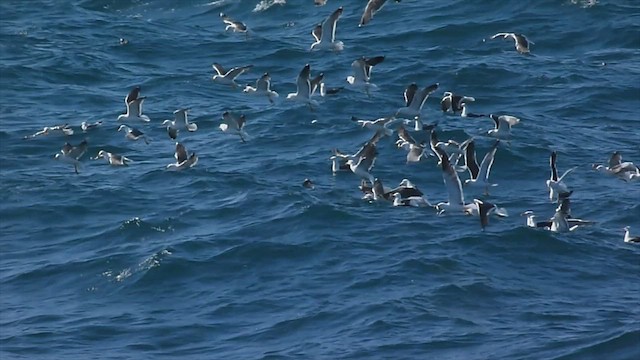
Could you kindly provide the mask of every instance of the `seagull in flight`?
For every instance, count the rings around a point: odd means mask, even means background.
[[[244,128],[246,122],[246,118],[244,114],[243,114],[238,117],[232,115],[229,111],[225,111],[222,115],[223,121],[219,126],[222,131],[226,133],[237,134],[240,136],[242,142],[244,143],[246,142],[245,138],[247,135]]]
[[[439,83],[432,84],[422,89],[419,89],[416,83],[412,83],[405,89],[404,94],[405,106],[398,109],[395,116],[403,115],[411,117],[411,118],[420,117],[421,111],[429,95],[435,91],[438,87]]]
[[[245,93],[253,95],[266,96],[272,105],[274,103],[274,99],[278,97],[278,93],[270,89],[271,83],[271,78],[269,73],[265,72],[256,82],[255,88],[251,85],[247,85],[243,91]]]
[[[490,114],[490,117],[494,122],[495,127],[487,132],[487,134],[501,140],[507,140],[511,138],[511,127],[519,123],[520,119],[516,117],[508,115],[500,115]]]
[[[619,151],[615,151],[611,155],[608,166],[606,166],[599,164],[592,164],[593,169],[597,171],[606,173],[617,177],[625,181],[640,180],[640,168],[632,162],[629,161],[623,162],[621,153]]]
[[[467,143],[464,157],[465,159],[465,164],[470,174],[470,179],[465,180],[464,185],[466,186],[483,185],[485,188],[485,195],[488,195],[488,188],[491,186],[497,186],[497,184],[493,184],[488,181],[489,177],[492,165],[493,165],[495,155],[499,144],[499,140],[497,140],[489,151],[485,155],[479,167],[476,160],[475,141],[472,140]]]
[[[523,34],[515,33],[502,32],[494,35],[489,39],[494,39],[499,37],[503,37],[505,39],[512,38],[515,42],[515,47],[518,52],[522,54],[526,54],[530,53],[529,44],[536,44],[528,39]]]
[[[187,151],[184,145],[176,141],[175,148],[175,152],[174,156],[177,162],[168,164],[166,168],[172,170],[181,170],[185,169],[190,168],[196,165],[198,161],[198,157],[195,152],[188,155]]]
[[[351,65],[353,71],[353,75],[351,75],[346,78],[347,82],[351,85],[360,87],[364,87],[366,93],[370,98],[370,88],[377,88],[377,86],[370,82],[372,69],[374,66],[383,62],[386,56],[376,56],[372,58],[367,58],[363,56],[359,59],[354,60]]]
[[[287,95],[287,99],[305,103],[308,105],[311,110],[313,110],[313,106],[317,106],[320,104],[315,100],[311,99],[312,94],[313,94],[318,86],[321,86],[322,74],[315,78],[313,85],[310,76],[311,69],[309,64],[306,64],[300,72],[296,80],[297,89],[296,93],[291,93]]]
[[[343,41],[336,40],[336,34],[337,22],[344,11],[342,5],[332,13],[325,21],[318,25],[312,30],[312,34],[315,40],[315,41],[311,46],[310,50],[329,49],[336,51],[342,51],[344,47]]]
[[[54,132],[60,132],[67,136],[70,136],[74,134],[74,130],[67,124],[63,124],[61,125],[57,125],[49,127],[49,126],[44,127],[43,130],[41,130],[31,135],[23,137],[26,139],[30,138],[34,138],[43,135],[48,135]]]
[[[100,150],[97,155],[97,156],[91,159],[96,160],[102,158],[106,159],[109,164],[113,166],[128,166],[128,162],[132,162],[132,160],[125,156],[105,151],[106,150]]]
[[[378,11],[382,9],[386,2],[386,0],[369,0],[365,8],[360,20],[359,27],[364,26],[370,22],[373,17]],[[398,3],[402,0],[393,0]]]
[[[550,158],[550,166],[551,172],[550,179],[546,181],[546,185],[549,190],[549,198],[551,202],[559,201],[559,194],[564,193],[568,193],[569,191],[568,187],[563,181],[566,175],[567,175],[577,168],[577,167],[570,168],[563,173],[559,178],[556,164],[557,160],[557,151],[552,151]]]
[[[85,139],[81,143],[76,146],[71,145],[68,141],[65,143],[59,153],[55,154],[54,159],[69,163],[73,165],[76,174],[79,174],[78,168],[80,159],[86,152],[88,148],[88,143]]]
[[[236,78],[243,73],[250,70],[254,66],[250,65],[240,67],[236,67],[226,70],[218,63],[214,63],[212,66],[216,73],[212,78],[213,81],[218,83],[230,85],[233,87],[238,87],[238,85],[235,81]]]
[[[248,29],[245,23],[241,22],[242,21],[237,21],[231,18],[224,13],[220,13],[219,15],[223,22],[226,26],[225,28],[225,32],[231,30],[234,32],[245,33],[248,37]]]
[[[441,101],[441,110],[446,113],[446,112],[451,111],[454,113],[463,111],[463,104],[475,101],[475,98],[466,96],[455,95],[454,93],[448,91],[443,93],[443,97]]]

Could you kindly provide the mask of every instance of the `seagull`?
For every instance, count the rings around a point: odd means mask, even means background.
[[[549,197],[550,201],[559,201],[558,195],[561,193],[566,193],[570,191],[563,181],[564,177],[577,168],[577,167],[571,168],[564,172],[562,176],[558,178],[558,174],[556,165],[557,155],[556,151],[552,151],[550,158],[550,164],[551,172],[550,179],[545,182],[549,190]]]
[[[473,118],[479,118],[487,116],[484,114],[479,114],[471,113],[467,111],[467,105],[466,103],[462,103],[461,105],[462,111],[460,115],[461,117],[468,118],[466,117]]]
[[[79,174],[78,170],[79,162],[80,158],[86,153],[88,146],[87,140],[83,140],[78,146],[74,146],[67,142],[63,146],[59,153],[55,154],[54,159],[63,161],[74,165],[75,174]]]
[[[624,180],[628,181],[640,179],[640,169],[634,163],[629,161],[625,162],[622,161],[622,156],[619,151],[615,151],[611,155],[608,166],[606,166],[599,164],[593,164],[592,166],[594,170],[612,175]]]
[[[41,130],[31,135],[27,136],[25,136],[25,139],[30,138],[34,138],[38,136],[44,135],[48,135],[54,132],[60,132],[67,136],[70,136],[74,134],[74,132],[72,128],[70,128],[68,124],[63,124],[61,125],[57,125],[49,127],[45,127]]]
[[[489,183],[488,179],[490,174],[491,168],[493,164],[496,151],[499,144],[499,140],[497,140],[489,151],[485,155],[479,167],[476,160],[475,142],[473,139],[467,144],[464,159],[465,157],[465,164],[470,174],[470,179],[465,180],[464,184],[465,186],[484,185],[485,189],[485,195],[488,195],[488,188],[491,186],[497,186],[497,184]]]
[[[489,215],[497,208],[495,204],[480,200],[481,199],[474,199],[474,203],[477,207],[478,213],[480,219],[483,232],[488,224]]]
[[[510,33],[502,32],[494,35],[489,39],[494,39],[498,37],[503,37],[504,39],[511,38],[515,41],[515,48],[519,53],[524,54],[530,53],[529,44],[536,44],[528,39],[523,35],[518,33]]]
[[[219,15],[223,21],[226,26],[225,28],[225,32],[229,30],[233,30],[233,32],[238,32],[247,34],[248,29],[246,25],[242,22],[233,20],[224,13],[220,13]]]
[[[177,162],[166,165],[166,168],[173,170],[181,170],[185,169],[190,168],[196,165],[198,161],[198,157],[195,153],[191,153],[189,156],[186,149],[184,145],[176,141],[175,148],[175,152],[174,156]]]
[[[385,196],[388,196],[396,194],[400,194],[402,199],[413,197],[423,197],[424,193],[420,190],[409,180],[405,178],[401,181],[397,187],[393,189],[385,190]]]
[[[383,7],[387,0],[369,0],[366,6],[363,14],[359,24],[359,28],[369,23],[375,14]],[[402,0],[395,0],[396,3],[398,3]]]
[[[446,91],[448,92],[444,92],[443,97],[441,101],[441,108],[443,112],[451,111],[455,114],[456,112],[463,111],[463,105],[467,102],[471,102],[475,101],[475,98],[466,96],[455,95],[451,92]]]
[[[150,118],[146,115],[142,114],[142,106],[144,101],[147,97],[142,96],[134,99],[127,103],[127,108],[126,113],[118,116],[117,121],[128,120],[137,120],[145,122],[150,122]]]
[[[495,128],[488,131],[487,134],[496,138],[506,140],[511,137],[511,127],[519,123],[520,119],[513,116],[507,115],[500,115],[490,114],[490,118],[494,121]]]
[[[134,100],[138,99],[139,95],[140,97],[141,87],[139,86],[135,86],[135,87],[131,89],[129,93],[124,97],[125,106],[128,106],[129,103]]]
[[[297,89],[296,93],[290,93],[287,95],[287,99],[305,103],[312,109],[313,109],[312,105],[318,106],[318,102],[312,99],[311,98],[312,93],[315,88],[312,86],[310,76],[310,65],[306,64],[301,71],[298,76],[296,81]],[[315,80],[319,82],[319,80],[313,79]]]
[[[379,118],[375,120],[363,120],[356,117],[352,116],[351,120],[356,123],[362,127],[377,131],[380,130],[385,132],[385,135],[390,136],[393,134],[393,130],[388,127],[402,120],[396,118],[392,116],[388,117]]]
[[[243,114],[238,117],[236,117],[226,110],[222,115],[223,121],[219,126],[222,131],[226,133],[238,134],[240,137],[242,142],[244,143],[246,142],[245,138],[247,135],[244,128],[246,122],[246,118],[244,114]]]
[[[337,149],[332,150],[333,154],[330,158],[332,161],[332,171],[334,174],[340,170],[351,170],[350,166],[346,163],[350,160],[356,161],[362,157],[366,156],[370,157],[374,157],[377,155],[377,151],[376,144],[381,138],[385,136],[385,132],[378,130],[373,135],[369,140],[365,142],[363,146],[353,155],[349,155],[341,152]]]
[[[640,237],[632,237],[630,234],[630,228],[631,227],[627,226],[622,229],[625,231],[624,240],[624,242],[629,243],[640,243]]]
[[[85,121],[84,120],[81,124],[81,128],[83,132],[87,132],[88,130],[96,128],[100,126],[104,122],[100,121],[97,121],[93,123],[88,123]]]
[[[559,198],[559,202],[560,204],[557,208],[555,213],[551,219],[550,231],[555,232],[568,232],[577,229],[578,225],[570,226],[567,219],[570,215],[570,203],[569,196],[563,196],[563,193]]]
[[[418,143],[411,135],[403,125],[400,125],[397,129],[399,139],[396,142],[396,146],[399,148],[403,148],[408,151],[407,158],[407,163],[412,163],[419,162],[425,156],[424,150],[426,146],[424,142]]]
[[[256,80],[256,86],[247,85],[243,91],[245,93],[255,95],[266,96],[273,105],[275,97],[276,99],[279,96],[278,93],[270,89],[271,79],[270,75],[265,72],[260,79]]]
[[[185,108],[181,108],[183,109],[178,109],[173,112],[174,116],[174,120],[164,120],[162,125],[167,127],[167,131],[170,137],[175,140],[177,137],[180,126],[184,126],[184,128],[190,132],[195,132],[198,128],[197,124],[189,122],[187,112],[191,109]]]
[[[214,63],[212,66],[216,73],[212,78],[213,81],[218,83],[230,85],[235,88],[239,86],[235,81],[236,78],[243,73],[250,70],[254,65],[248,65],[240,67],[234,67],[227,71],[218,63]]]
[[[398,206],[424,207],[434,207],[427,200],[420,196],[413,196],[405,198],[404,199],[400,193],[393,193],[394,200],[393,201],[393,206],[397,207]]]
[[[306,178],[305,179],[303,182],[302,186],[309,189],[314,189],[315,187],[314,183],[310,180],[311,179]]]
[[[436,209],[440,215],[446,211],[456,213],[461,213],[463,214],[471,212],[475,204],[464,204],[464,196],[461,182],[457,173],[449,161],[446,152],[438,150],[441,161],[441,165],[443,178],[448,194],[448,202],[441,202],[436,205]]]
[[[131,140],[138,141],[141,137],[147,145],[148,144],[149,144],[148,140],[146,136],[143,132],[136,128],[131,127],[125,124],[121,125],[120,125],[117,131],[125,130],[125,137]]]
[[[132,160],[124,156],[116,154],[102,150],[100,150],[97,155],[97,156],[91,159],[96,160],[102,158],[106,159],[109,164],[115,166],[128,166],[128,162],[132,162]]]
[[[315,40],[315,41],[311,46],[310,50],[326,49],[330,49],[335,51],[339,51],[343,50],[344,46],[343,42],[335,39],[337,23],[343,12],[343,7],[341,6],[330,15],[325,21],[318,25],[312,30],[312,34]]]
[[[371,58],[365,58],[364,56],[352,62],[351,67],[353,71],[353,75],[348,76],[346,79],[349,84],[356,86],[364,87],[366,93],[370,98],[370,88],[377,88],[377,86],[370,82],[372,68],[376,65],[383,62],[386,56],[378,56]]]
[[[449,161],[454,167],[458,171],[462,171],[467,170],[467,167],[465,166],[458,168],[457,164],[460,158],[464,157],[466,151],[467,145],[475,139],[472,137],[461,143],[450,139],[447,142],[439,141],[436,134],[435,129],[431,133],[431,137],[430,144],[433,152],[438,154],[435,149],[439,149],[444,151],[445,153],[449,154]]]
[[[395,116],[402,115],[413,117],[419,117],[423,106],[425,102],[429,95],[435,91],[438,87],[440,83],[436,83],[426,87],[420,91],[416,83],[412,83],[406,88],[404,92],[405,106],[398,109]]]

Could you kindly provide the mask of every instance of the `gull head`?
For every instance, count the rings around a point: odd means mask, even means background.
[[[127,129],[127,126],[123,124],[124,125],[121,125],[119,126],[117,131],[119,132],[120,131],[123,129]]]

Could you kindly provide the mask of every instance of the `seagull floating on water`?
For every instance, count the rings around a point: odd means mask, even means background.
[[[369,0],[365,8],[359,24],[359,28],[369,23],[373,17],[378,11],[382,9],[386,2],[386,0]],[[396,3],[398,3],[402,0],[395,0]]]
[[[274,98],[277,98],[279,96],[278,93],[270,89],[271,82],[271,78],[269,74],[265,72],[256,82],[256,86],[247,85],[243,91],[245,93],[253,95],[266,96],[270,102],[270,103],[274,104]]]
[[[235,88],[239,86],[235,81],[236,78],[243,73],[249,71],[254,65],[248,65],[240,67],[236,67],[232,68],[227,71],[219,63],[215,63],[211,65],[216,72],[216,74],[212,78],[213,81],[222,84],[230,85]]]
[[[606,166],[599,164],[593,164],[592,167],[594,170],[615,176],[625,181],[640,180],[640,168],[633,163],[628,161],[624,162],[622,160],[622,156],[619,151],[615,151],[611,155],[608,166]]]
[[[353,61],[351,67],[353,71],[353,75],[348,76],[346,79],[349,84],[354,86],[363,87],[368,96],[370,96],[370,89],[373,88],[374,89],[378,87],[370,82],[372,69],[374,66],[383,62],[385,58],[384,56],[378,56],[371,58],[365,58],[364,56],[359,59]]]
[[[558,175],[556,163],[557,159],[557,155],[556,151],[552,151],[550,158],[550,164],[551,172],[550,179],[545,182],[549,190],[549,198],[552,202],[559,200],[559,193],[568,193],[569,189],[563,181],[564,177],[577,168],[576,166],[565,171],[561,177],[558,177]]]
[[[128,166],[128,162],[132,162],[132,160],[125,156],[119,155],[114,153],[108,152],[104,150],[100,150],[97,155],[97,156],[91,159],[96,160],[102,158],[106,159],[109,164],[113,166]]]
[[[233,115],[228,111],[226,111],[222,114],[223,122],[218,126],[223,132],[233,134],[238,134],[242,142],[244,143],[246,142],[245,138],[247,135],[244,128],[246,122],[246,118],[244,114],[237,117]]]
[[[464,103],[461,103],[462,112],[461,112],[460,116],[464,118],[479,118],[487,116],[484,114],[479,114],[471,113],[467,111],[467,104],[463,102]]]
[[[489,39],[494,39],[498,37],[503,37],[504,39],[511,38],[515,41],[515,49],[520,53],[525,54],[530,53],[529,44],[536,44],[528,39],[524,35],[517,33],[512,33],[502,32],[494,35]]]
[[[146,144],[149,144],[148,140],[146,136],[143,132],[136,128],[131,127],[125,124],[121,125],[120,125],[117,131],[125,130],[125,137],[131,140],[138,141],[136,140],[143,139]]]
[[[640,243],[640,237],[632,237],[630,234],[630,226],[626,226],[622,229],[625,231],[624,240],[624,242],[629,243]]]
[[[44,135],[48,135],[55,132],[60,132],[66,136],[70,136],[74,134],[74,129],[70,128],[68,124],[64,124],[60,125],[57,125],[49,127],[45,127],[41,130],[31,135],[27,136],[25,136],[25,139],[30,138],[34,138],[38,136]]]
[[[79,174],[78,168],[80,159],[86,152],[88,148],[88,142],[84,139],[78,146],[74,146],[67,142],[63,146],[59,153],[55,154],[54,159],[69,163],[74,165],[75,174]]]
[[[325,21],[318,25],[312,30],[312,34],[315,40],[315,41],[311,46],[310,50],[329,49],[336,51],[342,51],[344,47],[343,41],[336,40],[336,34],[337,22],[344,11],[342,5],[330,15]]]
[[[86,132],[90,130],[98,127],[101,125],[102,125],[103,121],[97,121],[93,123],[89,123],[85,121],[84,120],[81,124],[81,128],[83,132]]]
[[[452,111],[454,114],[457,112],[463,111],[463,105],[468,102],[472,102],[476,99],[472,97],[456,95],[451,92],[446,91],[448,92],[444,92],[443,97],[441,101],[441,110],[444,112]]]

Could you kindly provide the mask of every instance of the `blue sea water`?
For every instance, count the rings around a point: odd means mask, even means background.
[[[0,1],[0,168],[3,199],[0,206],[0,359],[640,359],[640,247],[622,242],[624,225],[640,236],[640,182],[629,183],[592,171],[591,163],[604,163],[616,149],[628,160],[640,162],[640,5],[635,1],[411,1],[389,2],[366,27],[357,27],[365,1],[330,1],[318,8],[309,0],[134,1],[112,0],[26,1]],[[470,108],[475,113],[508,113],[523,119],[513,130],[513,141],[499,147],[491,176],[497,184],[488,199],[509,210],[509,218],[492,218],[484,233],[476,217],[437,215],[432,209],[404,208],[362,200],[355,174],[330,172],[331,148],[354,153],[372,134],[350,122],[351,116],[370,119],[391,114],[403,104],[402,90],[413,81],[422,86],[439,81],[440,89],[427,100],[422,114],[443,139],[475,137],[479,157],[493,144],[485,134],[494,124],[488,119],[465,119],[440,112],[439,97],[448,90],[477,98]],[[572,213],[598,223],[564,235],[525,227],[522,211],[553,215],[545,184],[550,150],[557,150],[560,171],[578,166],[566,180],[573,190]],[[284,100],[304,64],[311,64],[313,75],[323,71],[328,87],[344,86],[354,58],[386,55],[371,77],[379,88],[370,96],[350,88],[322,99],[317,110]],[[434,202],[447,200],[441,172],[433,159],[409,166],[391,138],[381,140],[373,174],[391,186],[408,177]],[[254,82],[264,71],[272,75],[272,88],[281,94],[274,105],[212,81],[214,61],[226,67],[253,64],[253,69],[239,78],[241,85]],[[180,134],[179,140],[201,159],[194,168],[180,172],[166,171],[175,150],[161,123],[186,106],[199,131]],[[126,93],[140,84],[151,123],[133,123],[150,136],[150,144],[128,141],[117,128]],[[345,6],[336,35],[345,45],[344,52],[310,52],[311,29],[339,6]],[[76,144],[86,138],[90,146],[76,176],[71,165],[52,160],[66,141]],[[222,112],[245,113],[247,142],[218,130]],[[512,40],[487,39],[499,31],[521,31],[533,41],[531,57],[517,54]],[[135,161],[127,168],[115,168],[91,158],[101,149],[123,154]],[[48,125],[68,123],[77,131],[70,138],[59,134],[23,139]],[[251,35],[224,32],[220,11],[245,22]],[[82,133],[79,123],[103,120],[101,128]],[[306,177],[316,182],[313,191],[300,186]]]

